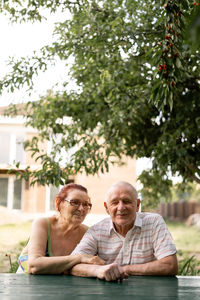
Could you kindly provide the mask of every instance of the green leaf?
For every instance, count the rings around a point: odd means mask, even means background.
[[[176,60],[176,66],[177,68],[181,68],[182,67],[180,59],[177,57]]]

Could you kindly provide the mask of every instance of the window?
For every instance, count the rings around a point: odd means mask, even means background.
[[[7,164],[15,162],[13,161],[20,162],[22,165],[25,161],[25,156],[24,145],[25,135],[21,134],[15,134],[7,132],[0,132],[0,146],[1,144],[0,151],[0,163],[3,164]]]
[[[55,198],[59,191],[61,189],[56,187],[52,185],[50,187],[50,210],[55,210],[56,208],[55,202]]]
[[[21,209],[22,195],[22,182],[20,179],[16,179],[14,175],[7,177],[0,177],[0,205],[3,206],[4,206],[10,209]]]
[[[13,209],[21,209],[21,205],[22,191],[22,181],[18,179],[17,178],[14,182],[14,190],[13,205]]]
[[[1,132],[0,133],[0,146],[1,144],[0,149],[0,163],[4,164],[8,164],[9,162],[10,150],[9,152],[10,146],[10,135],[9,133]]]
[[[0,178],[0,204],[1,206],[5,206],[7,207],[8,190],[8,178]]]
[[[56,209],[55,200],[56,197],[59,192],[62,188],[63,186],[61,185],[58,187],[51,185],[50,184],[48,188],[47,199],[47,205],[46,203],[47,210],[54,210]],[[74,181],[75,180],[70,180],[66,183],[73,183]]]
[[[16,162],[20,162],[22,165],[25,161],[25,157],[24,144],[24,136],[16,136],[16,159],[15,157]]]

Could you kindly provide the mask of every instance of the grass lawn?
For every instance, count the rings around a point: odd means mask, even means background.
[[[200,256],[200,228],[193,226],[187,226],[183,223],[181,223],[166,221],[167,225],[173,237],[178,251],[180,250],[187,253],[195,253]]]
[[[200,276],[200,228],[199,228],[195,226],[186,226],[183,222],[181,223],[167,221],[167,225],[174,239],[176,246],[178,253],[177,251],[177,256],[179,264],[179,275]]]
[[[10,268],[10,264],[9,257],[5,255],[10,255],[11,259],[12,262],[16,261],[18,255],[23,247],[24,243],[28,238],[30,233],[31,223],[32,222],[25,222],[26,223],[0,225],[0,273],[7,272],[9,272]]]

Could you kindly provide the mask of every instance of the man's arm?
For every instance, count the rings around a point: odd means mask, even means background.
[[[130,265],[123,266],[124,270],[130,275],[142,275],[163,276],[172,276],[177,275],[178,271],[178,266],[176,252],[176,248],[172,237],[167,227],[165,222],[161,216],[155,213],[155,219],[153,223],[152,232],[152,242],[154,253],[156,260],[147,263]]]
[[[75,266],[71,269],[70,273],[75,276],[86,277],[94,277],[108,281],[123,280],[121,279],[129,277],[128,276],[125,271],[124,273],[123,267],[122,267],[115,263],[113,263],[111,264],[102,266],[98,265],[79,264]]]
[[[123,270],[129,275],[141,275],[168,276],[172,276],[177,275],[178,271],[178,264],[176,254],[162,258],[162,259],[142,264],[128,265],[123,266]]]
[[[107,281],[120,280],[127,276],[124,272],[122,267],[115,263],[107,265],[101,266],[97,265],[85,264],[81,263],[83,264],[78,264],[71,269],[70,273],[75,276],[86,277],[95,277],[100,279],[104,279]],[[84,254],[97,255],[98,253],[98,242],[96,237],[95,236],[96,231],[95,231],[92,226],[86,233],[79,244],[77,246],[72,253],[72,255],[75,254]]]

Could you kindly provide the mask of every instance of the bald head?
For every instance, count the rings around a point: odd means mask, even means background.
[[[138,197],[138,195],[136,190],[130,183],[123,181],[119,181],[112,185],[111,186],[108,190],[106,194],[105,201],[108,202],[109,197],[112,192],[116,189],[123,188],[121,187],[125,188],[130,191],[136,201]]]
[[[139,211],[140,201],[137,196],[137,192],[135,188],[128,182],[121,181],[114,184],[109,188],[107,192],[106,197],[104,204],[106,211],[110,216],[116,230],[119,233],[124,237],[128,231],[133,227],[136,217],[136,213]]]

